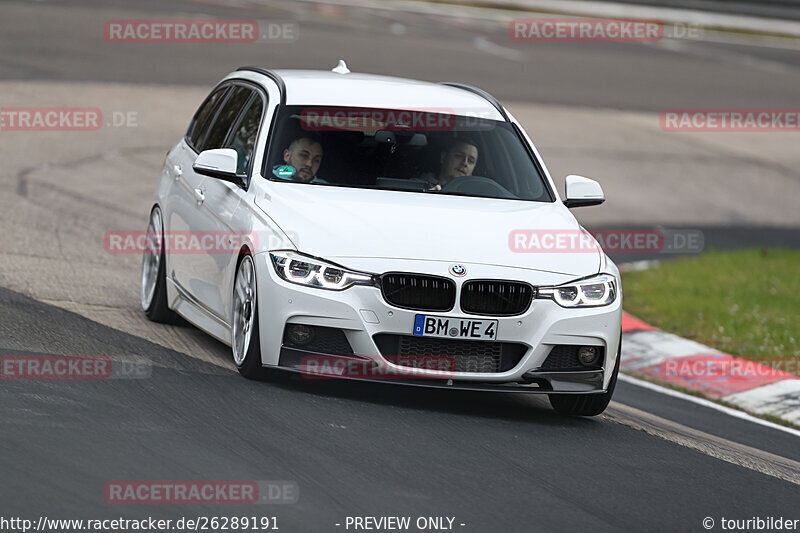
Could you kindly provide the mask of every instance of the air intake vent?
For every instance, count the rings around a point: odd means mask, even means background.
[[[511,370],[519,363],[528,348],[524,344],[481,341],[473,341],[388,334],[378,334],[373,337],[382,355],[395,364],[404,365],[403,358],[424,357],[441,357],[447,370],[458,372],[496,373]]]
[[[323,354],[343,356],[349,356],[355,354],[354,353],[342,329],[318,326],[311,326],[296,324],[287,324],[284,331],[283,342],[283,346]],[[292,336],[292,328],[301,328],[298,333],[302,333],[302,337],[296,333]]]
[[[461,295],[461,308],[465,313],[492,316],[510,316],[522,314],[529,309],[535,290],[531,285],[522,282],[491,280],[473,280],[465,283],[462,288]]]
[[[581,364],[577,354],[581,346],[571,345],[557,345],[552,348],[550,353],[541,366],[541,370],[558,371],[571,371],[582,370],[580,371],[601,369],[604,357],[604,348],[598,347],[600,354],[598,363],[588,366]]]
[[[455,283],[447,278],[425,275],[393,272],[381,275],[381,288],[384,299],[389,303],[395,306],[408,309],[426,311],[449,311],[454,307],[456,290]]]

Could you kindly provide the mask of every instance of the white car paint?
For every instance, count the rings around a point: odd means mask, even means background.
[[[621,293],[618,268],[602,253],[516,254],[509,249],[508,236],[513,229],[580,230],[580,226],[559,198],[551,203],[330,187],[267,180],[261,175],[272,119],[281,98],[279,85],[266,75],[251,71],[236,71],[223,80],[248,80],[261,86],[269,98],[255,148],[249,189],[194,172],[191,167],[198,155],[182,140],[169,152],[154,201],[164,212],[165,231],[208,229],[245,233],[256,236],[245,243],[255,260],[262,365],[279,365],[284,326],[291,323],[342,328],[356,355],[381,358],[372,336],[378,333],[410,334],[416,312],[387,304],[377,287],[355,286],[343,291],[330,291],[288,283],[277,275],[269,259],[270,250],[294,250],[338,263],[344,267],[376,274],[392,271],[420,272],[446,277],[453,262],[465,266],[469,275],[454,280],[459,289],[466,280],[483,278],[521,280],[535,286],[557,285],[603,272],[617,278],[618,298],[605,307],[572,309],[561,307],[553,301],[535,299],[525,314],[498,318],[498,340],[529,346],[522,360],[511,370],[494,373],[457,373],[454,378],[466,382],[509,383],[538,368],[554,344],[603,345],[608,355],[603,368],[603,389],[609,385],[620,341]],[[485,98],[462,89],[411,80],[376,76],[308,71],[278,71],[286,85],[286,103],[291,104],[450,110],[455,114],[503,120],[501,113]],[[231,344],[232,294],[237,262],[236,254],[196,255],[167,254],[168,307],[222,342]],[[525,131],[508,115],[521,131],[553,192],[557,189]],[[434,314],[461,317],[466,315],[456,309]]]

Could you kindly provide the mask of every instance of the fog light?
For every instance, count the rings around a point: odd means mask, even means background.
[[[298,324],[289,324],[287,332],[288,338],[291,343],[297,345],[304,345],[310,343],[314,338],[314,328],[310,326]]]
[[[587,366],[591,366],[597,363],[599,354],[598,348],[593,346],[581,346],[578,351],[578,358],[581,364]]]

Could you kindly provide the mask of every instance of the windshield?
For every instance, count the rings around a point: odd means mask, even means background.
[[[408,110],[331,107],[285,106],[278,117],[263,175],[272,180],[320,185],[406,191],[410,192],[549,202],[554,200],[543,174],[511,124],[482,118],[458,116],[439,110]]]

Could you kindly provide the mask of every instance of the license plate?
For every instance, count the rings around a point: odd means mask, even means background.
[[[415,321],[412,334],[416,336],[440,337],[447,338],[481,340],[496,340],[497,320],[481,320],[425,315],[419,315],[415,315]]]

